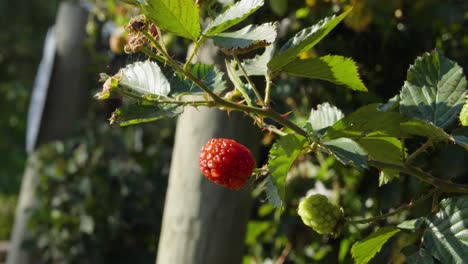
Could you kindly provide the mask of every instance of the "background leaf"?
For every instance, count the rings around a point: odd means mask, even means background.
[[[372,234],[362,241],[355,243],[351,249],[351,253],[357,264],[365,264],[369,262],[381,249],[384,244],[392,237],[400,231],[397,227],[383,227],[376,232]]]
[[[239,54],[248,52],[254,49],[261,48],[269,45],[275,41],[277,35],[275,23],[266,23],[261,25],[249,25],[240,30],[234,32],[230,32],[220,33],[216,35],[211,37],[213,40],[215,45],[222,47],[227,53],[232,53]]]
[[[228,9],[224,12],[216,17],[214,21],[204,30],[203,34],[207,36],[212,36],[224,31],[233,26],[241,22],[257,10],[264,4],[264,0],[241,0]]]
[[[430,254],[442,263],[465,263],[468,252],[468,196],[461,196],[459,197],[454,197],[442,200],[440,203],[440,211],[433,216],[427,219],[427,227],[423,236],[426,248]]]
[[[314,46],[322,39],[346,17],[352,9],[349,10],[338,16],[328,17],[320,21],[316,24],[308,28],[303,29],[299,32],[285,44],[282,47],[276,55],[272,59],[268,64],[269,69],[272,71],[276,71],[295,60],[298,55],[303,52],[308,50]]]
[[[289,134],[282,137],[275,142],[272,147],[269,153],[268,167],[275,182],[279,190],[280,196],[284,201],[285,191],[285,183],[287,175],[291,166],[302,151],[307,141],[304,137],[296,134]]]
[[[414,64],[410,66],[407,75],[407,79],[401,91],[401,96],[400,111],[408,116],[431,122],[437,126],[444,128],[451,124],[456,120],[465,100],[464,100],[467,89],[466,79],[463,74],[463,69],[456,63],[443,56],[437,51],[425,54],[421,57],[417,58]]]
[[[367,90],[360,77],[358,72],[358,68],[355,62],[350,58],[334,55],[330,55],[322,57],[302,60],[298,59],[284,66],[283,71],[293,75],[301,76],[314,79],[318,79],[328,81],[339,85],[343,85],[353,90],[362,91],[367,91]]]
[[[140,6],[148,18],[152,20],[158,27],[172,33],[189,39],[196,40],[200,34],[200,21],[199,8],[194,0],[148,0],[146,4],[140,4]]]

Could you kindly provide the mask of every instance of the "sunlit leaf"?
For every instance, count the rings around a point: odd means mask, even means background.
[[[264,4],[264,0],[241,0],[232,6],[224,12],[216,17],[211,24],[210,23],[202,33],[207,36],[212,36],[224,31],[233,26],[241,22],[257,10]]]
[[[316,132],[323,134],[326,129],[331,126],[335,124],[336,122],[344,117],[344,115],[341,110],[340,110],[335,106],[333,106],[328,103],[322,103],[324,104],[317,105],[317,109],[312,109],[309,118],[307,122],[311,124],[312,129]]]
[[[365,239],[354,244],[351,250],[351,253],[354,259],[356,264],[365,264],[369,262],[381,249],[384,244],[392,237],[397,234],[400,230],[395,227],[383,227],[374,233],[369,236]]]
[[[159,66],[154,62],[148,61],[143,62],[138,62],[128,65],[120,71],[117,75],[120,80],[118,84],[126,88],[132,92],[141,95],[146,95],[167,96],[171,90],[169,82],[163,74]]]
[[[343,85],[353,90],[362,91],[367,91],[367,90],[360,77],[358,72],[358,68],[355,62],[350,58],[332,55],[322,57],[309,59],[297,59],[283,67],[282,70],[290,74],[315,79],[325,80],[339,85]]]
[[[316,24],[308,28],[303,29],[299,32],[285,44],[281,48],[268,64],[269,69],[272,71],[276,71],[295,60],[298,55],[303,52],[308,50],[317,44],[321,40],[347,16],[352,9],[349,10],[338,16],[328,17],[320,21]]]
[[[255,49],[264,47],[269,45],[275,41],[277,33],[276,30],[276,23],[266,23],[261,25],[251,25],[244,27],[244,28],[234,32],[228,32],[220,33],[211,37],[214,41],[214,44],[221,47],[226,53],[230,53],[239,54],[248,52]]]
[[[158,27],[162,29],[180,36],[194,40],[196,40],[200,34],[200,21],[199,8],[195,1],[196,0],[146,0],[146,3],[141,3],[140,6],[147,17],[155,23]]]

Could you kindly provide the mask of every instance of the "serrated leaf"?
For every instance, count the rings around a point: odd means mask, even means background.
[[[194,64],[190,66],[190,70],[193,75],[204,82],[204,84],[210,88],[213,92],[218,94],[226,89],[226,83],[223,78],[223,73],[214,65],[198,64]],[[185,78],[182,74],[172,73],[172,75],[168,77],[171,87],[171,96],[176,96],[185,93],[189,93],[195,95],[203,94],[203,91],[194,83],[190,80]]]
[[[167,96],[171,91],[170,84],[166,78],[163,74],[159,66],[154,62],[148,61],[143,62],[138,62],[128,65],[124,68],[120,70],[116,76],[120,76],[119,85],[124,87],[128,89],[132,92],[141,95],[146,95]]]
[[[397,234],[400,230],[395,227],[383,227],[369,236],[365,239],[356,243],[352,246],[351,253],[354,259],[356,264],[365,264],[369,262],[381,249],[384,244],[392,237]]]
[[[265,189],[268,201],[276,208],[280,208],[283,206],[283,202],[281,198],[277,187],[275,184],[275,180],[270,176],[268,176],[265,180]]]
[[[327,35],[328,35],[333,28],[334,28],[351,12],[352,8],[338,16],[328,17],[320,21],[316,24],[308,28],[303,29],[287,42],[272,59],[268,64],[268,68],[272,71],[276,71],[295,60],[298,55],[303,52],[308,50],[314,46]]]
[[[242,64],[244,68],[249,76],[263,76],[267,74],[268,73],[268,69],[267,64],[273,55],[274,51],[274,45],[270,45],[265,48],[265,52],[260,55],[258,55],[251,59],[247,59],[242,62]],[[238,75],[242,75],[242,72],[238,72]]]
[[[121,126],[135,125],[136,124],[156,121],[165,118],[170,118],[175,117],[179,115],[183,112],[183,107],[179,106],[171,105],[162,106],[145,105],[131,104],[119,108],[115,110],[110,119],[111,124],[115,123]]]
[[[360,108],[354,112],[340,120],[328,129],[326,133],[326,138],[331,139],[343,137],[346,137],[355,139],[365,137],[399,137],[401,133],[400,130],[400,123],[407,121],[407,118],[396,112],[383,112],[378,109],[378,104],[374,104],[366,106]]]
[[[194,0],[146,0],[146,3],[140,3],[140,6],[147,17],[155,23],[159,28],[175,34],[189,39],[196,40],[200,35],[200,21],[199,8]]]
[[[212,36],[224,31],[233,26],[241,22],[260,8],[264,4],[264,0],[241,0],[229,8],[224,12],[216,17],[214,21],[204,30],[203,34],[207,36]]]
[[[446,133],[442,128],[438,127],[431,123],[421,120],[414,119],[400,124],[402,133],[410,135],[415,135],[429,138],[434,141],[449,141],[453,142],[454,141],[453,137]]]
[[[351,139],[347,138],[339,138],[337,139],[322,141],[323,145],[327,148],[336,159],[346,165],[350,165],[355,166],[358,170],[362,171],[368,168],[366,153],[356,142]]]
[[[407,79],[401,91],[401,95],[400,111],[406,115],[412,117],[430,122],[441,128],[447,127],[455,121],[463,105],[467,89],[466,79],[463,74],[463,69],[456,63],[443,56],[437,51],[425,54],[421,57],[417,58],[414,64],[410,66],[407,75]]]
[[[340,110],[335,106],[331,105],[328,103],[324,103],[316,106],[318,110],[312,109],[308,120],[307,121],[311,126],[314,131],[320,134],[324,134],[327,128],[333,125],[338,121],[344,117],[344,115],[341,110]]]
[[[306,138],[296,134],[289,134],[282,137],[275,142],[272,147],[269,153],[268,164],[269,171],[270,171],[275,183],[278,188],[281,199],[284,200],[285,194],[285,186],[286,178],[290,168],[296,159],[302,152],[307,142]]]
[[[339,85],[343,85],[353,90],[360,91],[367,91],[367,90],[360,77],[356,63],[350,58],[334,55],[330,55],[322,57],[307,59],[297,59],[290,63],[284,66],[282,70],[290,74],[314,79],[318,79],[328,81]]]
[[[466,263],[466,258],[468,254],[468,196],[461,196],[444,199],[440,203],[440,211],[431,217],[427,218],[427,227],[423,235],[425,246],[429,253],[442,263]]]
[[[226,53],[235,54],[240,54],[248,52],[255,49],[264,47],[269,45],[275,41],[277,34],[276,27],[276,23],[267,23],[260,25],[251,25],[244,27],[244,28],[234,32],[230,32],[220,33],[211,37],[213,40],[215,45],[220,46]]]

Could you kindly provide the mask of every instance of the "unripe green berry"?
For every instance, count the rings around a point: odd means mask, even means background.
[[[305,225],[309,226],[314,229],[317,233],[322,234],[330,234],[335,233],[338,224],[343,217],[343,211],[337,206],[329,202],[328,198],[325,196],[320,194],[316,194],[305,198],[300,203],[298,209],[298,213]]]

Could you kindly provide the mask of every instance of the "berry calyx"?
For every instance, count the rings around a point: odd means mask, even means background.
[[[335,233],[339,222],[343,219],[343,211],[337,206],[331,203],[326,196],[320,194],[316,194],[305,198],[300,203],[298,209],[298,213],[305,225],[312,227],[317,233],[322,234],[331,234]]]
[[[220,138],[212,138],[202,148],[199,159],[199,164],[202,174],[215,183],[234,190],[240,189],[246,184],[252,173],[256,165],[254,157],[248,148],[232,139]]]

